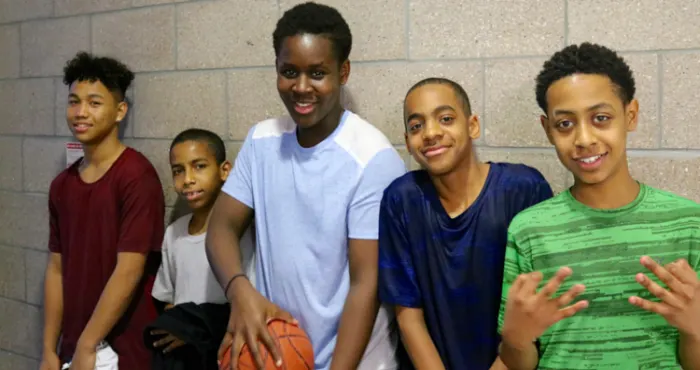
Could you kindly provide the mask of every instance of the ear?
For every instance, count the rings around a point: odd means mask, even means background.
[[[545,115],[541,115],[540,118],[541,125],[544,130],[551,145],[555,145],[554,142],[553,137],[551,134],[550,126],[548,117]]]
[[[349,60],[346,60],[341,64],[340,69],[340,85],[343,86],[347,83],[350,73],[351,69],[350,62]]]
[[[225,182],[227,179],[232,169],[232,165],[230,161],[226,160],[220,165],[220,172],[221,180]]]
[[[124,100],[120,102],[119,102],[117,106],[117,111],[116,122],[121,122],[125,118],[128,111],[128,103]]]
[[[475,140],[479,138],[481,133],[480,122],[478,115],[474,114],[472,114],[468,119],[468,133],[469,137],[473,140]]]
[[[626,115],[627,132],[631,132],[636,130],[638,123],[639,104],[637,99],[633,99],[627,106],[625,111]]]

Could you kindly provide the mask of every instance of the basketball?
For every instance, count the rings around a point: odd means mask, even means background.
[[[314,357],[312,344],[307,334],[299,327],[285,322],[281,320],[272,320],[268,325],[268,330],[271,336],[279,348],[283,363],[281,369],[290,370],[314,370]],[[255,362],[253,356],[245,343],[238,359],[238,370],[256,370]],[[280,370],[275,365],[272,357],[268,352],[266,347],[258,341],[260,354],[265,370]],[[229,370],[231,365],[231,347],[229,347],[224,354],[219,369],[222,370]]]

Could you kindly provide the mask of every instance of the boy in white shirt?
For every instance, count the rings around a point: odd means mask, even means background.
[[[213,132],[201,129],[187,129],[174,138],[170,148],[170,158],[174,187],[179,196],[188,203],[192,213],[179,218],[166,229],[162,247],[162,262],[151,294],[155,299],[164,303],[166,310],[183,303],[201,304],[206,303],[227,304],[227,300],[221,287],[212,273],[205,251],[205,241],[210,211],[231,169],[231,164],[226,158],[225,147],[221,138]],[[154,343],[154,347],[161,349],[167,353],[186,343],[166,331],[156,330],[150,334],[163,336]],[[242,239],[241,258],[246,264],[248,276],[253,279],[253,246],[250,228]]]

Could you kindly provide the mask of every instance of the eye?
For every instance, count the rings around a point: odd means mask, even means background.
[[[196,168],[201,170],[202,169],[206,168],[207,167],[206,164],[198,164],[197,163]]]
[[[611,118],[605,115],[596,115],[594,118],[594,122],[599,123],[605,122],[609,120]]]
[[[90,104],[92,107],[98,107],[102,105],[102,103],[101,102],[94,101],[90,102]]]
[[[573,127],[574,123],[572,121],[568,120],[565,120],[558,122],[556,125],[557,128],[565,130],[570,128]]]
[[[444,116],[440,118],[440,122],[445,124],[450,123],[454,121],[454,117],[448,116]]]
[[[173,176],[176,176],[182,173],[182,170],[180,169],[173,169],[172,172]]]
[[[311,73],[311,77],[314,79],[322,79],[325,75],[325,73],[321,71],[315,71]]]
[[[288,78],[294,78],[297,76],[297,72],[295,70],[291,69],[283,69],[280,73],[283,77]]]
[[[78,104],[78,101],[74,99],[72,99],[68,101],[68,103],[70,106],[74,106]]]
[[[414,123],[409,123],[408,129],[410,132],[414,132],[420,130],[422,126],[422,123],[420,122],[416,122]]]

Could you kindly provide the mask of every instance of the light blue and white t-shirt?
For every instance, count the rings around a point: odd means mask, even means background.
[[[379,207],[384,190],[392,181],[405,173],[405,164],[384,134],[354,113],[345,111],[337,128],[329,137],[314,147],[306,148],[299,145],[296,134],[296,125],[289,116],[260,122],[251,129],[236,159],[234,169],[223,188],[224,192],[255,210],[256,238],[256,287],[261,294],[293,315],[311,338],[315,354],[315,370],[329,369],[336,342],[338,329],[349,286],[348,239],[377,239]],[[359,369],[374,370],[395,369],[397,338],[391,313],[386,307],[381,307],[368,345]]]

